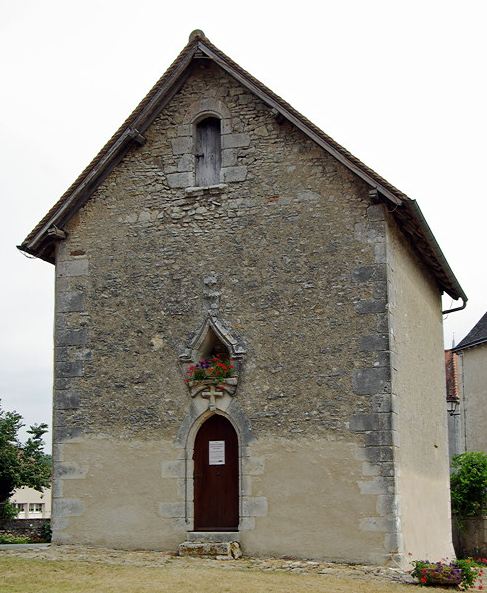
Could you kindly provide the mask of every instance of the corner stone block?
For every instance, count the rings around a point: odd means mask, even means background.
[[[375,447],[369,446],[362,448],[365,458],[365,460],[372,464],[375,464],[385,462],[392,462],[394,459],[393,448],[389,446],[377,446]]]
[[[380,351],[377,356],[375,366],[384,367],[390,367],[390,353],[387,351]]]
[[[381,221],[385,220],[385,212],[383,204],[375,204],[367,207],[367,216],[368,220],[373,221]]]
[[[377,263],[381,263],[386,264],[387,262],[387,251],[385,243],[377,243],[374,248],[375,260]]]
[[[377,504],[376,508],[379,515],[382,516],[395,516],[398,511],[398,502],[397,497],[392,494],[380,494],[377,498]]]
[[[54,499],[53,502],[53,515],[57,517],[78,517],[83,516],[85,511],[83,503],[78,499]]]
[[[87,468],[81,469],[77,463],[62,462],[58,462],[54,464],[53,469],[54,470],[53,474],[55,478],[70,479],[82,479],[86,476]]]
[[[53,532],[58,532],[63,530],[67,528],[69,524],[69,519],[54,517],[54,515],[51,519],[51,525]]]
[[[61,480],[53,479],[52,484],[52,491],[51,489],[53,499],[56,498],[62,498],[63,494],[63,481]]]
[[[383,299],[379,299],[377,300],[366,300],[360,301],[354,304],[355,308],[358,313],[363,314],[381,313],[387,311],[387,301]]]
[[[387,350],[389,345],[388,334],[372,334],[370,335],[361,336],[360,341],[359,349],[362,351],[380,351]]]
[[[240,531],[245,531],[254,530],[255,528],[255,518],[253,517],[241,517],[240,521],[239,530]]]
[[[361,531],[368,531],[391,532],[396,532],[396,523],[395,519],[382,517],[367,517],[360,520],[359,526]]]
[[[181,173],[173,173],[167,175],[167,181],[171,189],[172,188],[181,188],[190,187],[193,183],[193,177],[192,173],[188,172]]]
[[[236,167],[230,167],[222,168],[223,180],[226,183],[242,181],[246,180],[247,174],[247,166],[238,166]]]
[[[63,447],[62,445],[54,444],[52,450],[52,461],[55,462],[62,461],[63,459]]]
[[[372,401],[372,411],[378,413],[388,413],[393,411],[392,395],[388,394],[378,395],[373,396]]]
[[[235,149],[225,149],[227,150],[222,150],[222,167],[227,167],[236,166],[237,164],[237,150]]]
[[[181,155],[186,153],[190,153],[192,150],[193,141],[192,137],[179,137],[171,141],[172,147],[172,151],[173,155]]]
[[[186,506],[184,502],[176,502],[172,503],[168,502],[169,503],[159,503],[158,508],[158,513],[161,517],[170,518],[184,518],[186,513]]]
[[[403,549],[403,535],[400,533],[394,532],[396,533],[390,533],[384,536],[384,547],[387,552],[393,553],[400,549]]]
[[[365,443],[368,446],[380,446],[384,445],[389,446],[393,445],[393,431],[387,430],[389,431],[372,431],[367,433]]]
[[[55,362],[64,362],[69,360],[70,356],[70,349],[67,347],[63,347],[57,346],[55,349],[54,354],[54,358]]]
[[[222,135],[222,149],[234,148],[241,147],[246,147],[250,145],[250,136],[245,133],[237,133],[233,134],[226,134]]]
[[[87,329],[69,329],[65,330],[56,330],[55,341],[56,346],[72,346],[83,345],[87,343]]]
[[[75,409],[79,407],[80,391],[78,390],[56,390],[54,394],[54,409],[63,410],[71,409]]]
[[[77,361],[75,362],[57,362],[55,365],[55,371],[56,377],[64,378],[65,377],[80,377],[84,375],[83,361]]]
[[[373,293],[372,295],[374,299],[379,300],[383,299],[387,299],[388,293],[388,288],[387,283],[388,282],[385,281],[381,282],[376,282],[374,285],[373,289]]]
[[[354,370],[353,377],[353,392],[359,395],[371,395],[386,391],[390,378],[390,372],[388,367],[375,367],[371,368]]]
[[[60,409],[54,407],[53,412],[53,424],[54,428],[65,427],[66,425],[65,414],[64,410]]]
[[[178,461],[162,461],[162,469],[161,474],[163,478],[185,478],[185,467],[183,459]]]
[[[352,271],[352,279],[357,282],[367,282],[371,281],[373,282],[382,281],[386,280],[386,269],[385,265],[381,264],[373,265],[359,267]]]
[[[391,427],[391,418],[390,414],[374,413],[359,413],[350,415],[350,429],[354,431],[389,431]]]
[[[79,312],[84,310],[84,295],[80,290],[75,292],[58,292],[56,296],[56,313],[75,312]]]
[[[65,277],[88,275],[88,259],[80,259],[78,260],[69,261],[61,262],[56,265],[56,277]]]
[[[54,426],[54,439],[55,443],[80,442],[82,435],[82,428],[78,427]]]
[[[180,159],[178,163],[178,172],[190,172],[194,171],[194,163],[195,157],[191,154],[183,154]]]
[[[54,389],[57,390],[66,390],[71,389],[72,385],[72,380],[71,378],[59,377],[55,377],[54,380]],[[55,363],[59,362],[56,358]]]
[[[188,530],[188,523],[186,519],[181,517],[172,517],[171,520],[171,526],[174,531],[185,532],[189,531]]]
[[[268,515],[268,510],[267,499],[264,497],[244,497],[242,500],[242,516],[259,517],[264,517]]]
[[[264,472],[264,458],[258,457],[254,457],[250,458],[246,458],[244,465],[244,474],[256,476],[257,475],[262,475]]]
[[[390,491],[394,486],[394,482],[392,478],[375,477],[371,480],[365,481],[359,481],[358,484],[361,494],[380,495],[384,496],[389,495]]]

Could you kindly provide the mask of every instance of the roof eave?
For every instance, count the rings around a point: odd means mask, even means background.
[[[447,261],[421,210],[419,206],[415,200],[409,200],[404,206],[411,209],[429,246],[436,259],[440,265],[445,277],[443,282],[440,281],[443,289],[449,296],[455,300],[463,300],[463,305],[454,310],[459,310],[465,308],[468,298],[458,281]]]
[[[463,345],[460,344],[452,349],[452,352],[456,353],[474,347],[485,344],[487,344],[487,340],[486,338],[482,338],[469,343],[467,343]]]

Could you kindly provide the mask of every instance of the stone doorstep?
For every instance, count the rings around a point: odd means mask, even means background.
[[[210,532],[212,531],[204,532],[198,532],[188,531],[186,535],[189,542],[204,543],[236,542],[240,541],[239,540],[239,532]]]
[[[235,541],[219,542],[195,542],[187,541],[179,544],[179,555],[182,556],[209,557],[220,559],[236,559],[242,556],[242,552],[239,543]]]

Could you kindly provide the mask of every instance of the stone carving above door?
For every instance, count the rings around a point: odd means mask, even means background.
[[[218,402],[227,394],[232,397],[236,393],[246,351],[244,345],[239,336],[220,319],[216,311],[209,311],[203,321],[191,336],[184,351],[179,357],[179,361],[182,373],[192,398],[198,397],[208,400],[208,409],[215,410],[218,406]]]

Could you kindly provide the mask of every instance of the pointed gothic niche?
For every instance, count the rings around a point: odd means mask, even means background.
[[[243,359],[246,353],[244,345],[238,335],[215,315],[209,313],[197,329],[191,336],[184,351],[179,358],[180,364],[184,379],[188,377],[188,368],[201,361],[217,357],[221,360],[233,359],[234,375],[224,380],[219,386],[221,390],[234,397],[236,392],[243,363]],[[204,382],[187,382],[192,397],[208,391],[208,385]]]

